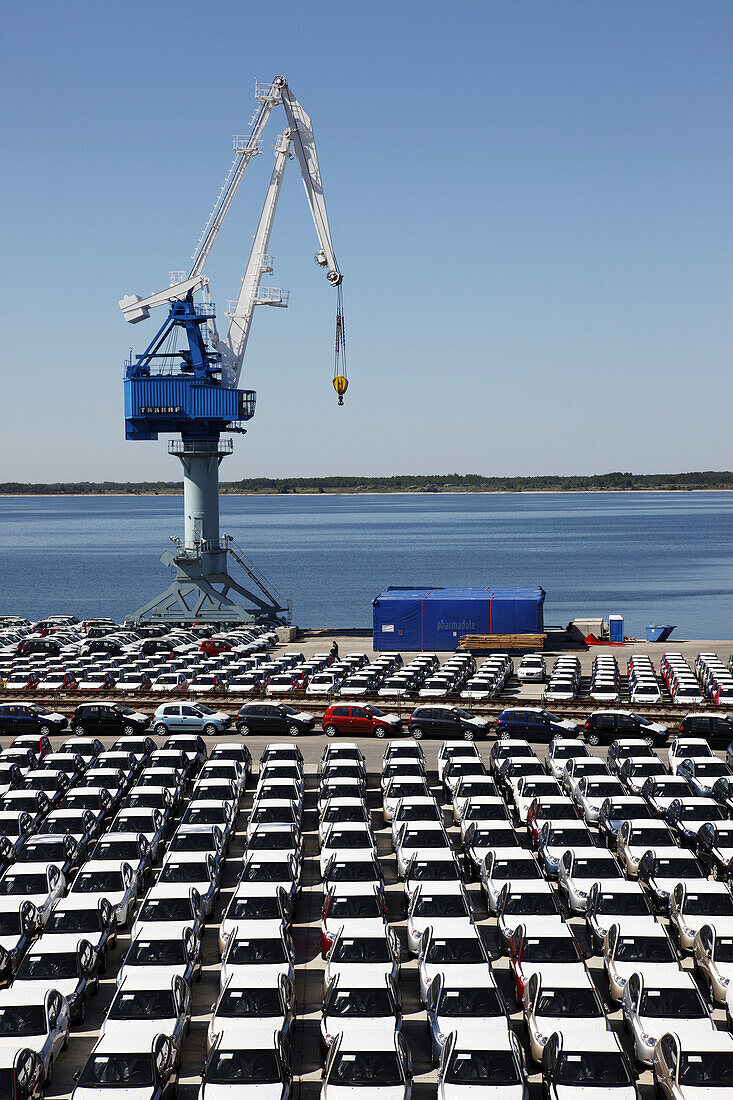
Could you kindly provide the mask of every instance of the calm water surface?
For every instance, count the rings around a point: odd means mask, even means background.
[[[222,497],[222,532],[230,534],[293,605],[294,621],[303,626],[370,626],[372,598],[387,585],[470,585],[539,584],[547,591],[545,622],[564,625],[577,615],[623,614],[627,633],[642,634],[647,622],[674,622],[679,638],[733,638],[733,493],[562,494],[522,494]],[[168,585],[168,572],[157,560],[171,535],[182,534],[182,499],[177,497],[32,498],[0,498],[0,613],[18,613],[34,618],[62,610],[83,617],[102,613],[120,619]]]

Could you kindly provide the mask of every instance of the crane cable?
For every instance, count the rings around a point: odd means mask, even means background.
[[[343,398],[348,386],[348,380],[346,360],[346,348],[345,327],[343,307],[342,287],[340,283],[337,287],[337,303],[335,349],[333,385],[338,397],[338,404],[343,406]]]

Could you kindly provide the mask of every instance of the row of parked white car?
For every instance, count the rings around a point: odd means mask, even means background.
[[[120,928],[131,927],[132,940],[117,977],[117,989],[95,1046],[81,1073],[75,1097],[107,1100],[125,1086],[142,1099],[169,1095],[177,1082],[181,1045],[191,1023],[191,985],[201,972],[201,934],[218,892],[221,868],[249,770],[249,751],[235,744],[216,745],[209,758],[201,737],[183,735],[169,738],[160,749],[150,736],[126,737],[105,753],[95,737],[72,737],[59,753],[46,752],[38,770],[61,777],[57,796],[39,802],[28,771],[26,789],[7,791],[0,799],[4,871],[0,880],[0,982],[5,988],[0,993],[0,1074],[13,1071],[16,1091],[1,1094],[24,1100],[41,1096],[68,1041],[71,1024],[84,1022],[89,997],[96,993]]]

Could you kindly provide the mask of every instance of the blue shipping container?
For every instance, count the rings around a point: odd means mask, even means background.
[[[545,591],[539,587],[491,587],[411,588],[389,587],[373,600],[373,648],[379,651],[454,651],[463,634],[542,633]]]

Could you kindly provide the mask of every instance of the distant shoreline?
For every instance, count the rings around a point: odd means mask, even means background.
[[[349,495],[439,495],[565,493],[733,491],[733,471],[696,471],[643,474],[614,471],[585,475],[490,476],[472,474],[409,474],[386,476],[335,475],[319,477],[255,477],[220,483],[221,496]],[[0,482],[0,497],[55,496],[181,496],[183,486],[177,481],[110,482],[62,482],[42,483]]]
[[[221,490],[220,495],[226,497],[269,497],[288,496],[307,497],[330,496],[364,496],[407,495],[414,496],[529,495],[654,494],[666,493],[672,495],[688,493],[712,493],[733,492],[733,487],[722,486],[718,488],[631,488],[547,489],[474,489],[470,490],[452,489],[427,491],[416,490],[301,490],[285,493],[270,490],[232,491]],[[22,492],[14,493],[0,492],[0,500],[36,499],[133,498],[183,497],[182,489],[154,491],[65,492]]]

